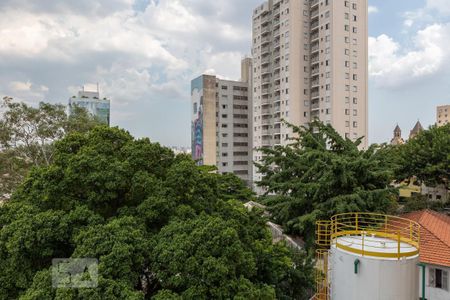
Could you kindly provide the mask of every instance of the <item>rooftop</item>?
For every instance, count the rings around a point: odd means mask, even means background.
[[[401,217],[415,221],[421,225],[420,234],[421,234],[420,243],[420,262],[450,267],[450,217],[440,213],[428,209],[426,210],[412,212],[404,215]]]

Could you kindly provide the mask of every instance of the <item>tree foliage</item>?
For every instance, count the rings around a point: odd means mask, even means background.
[[[100,124],[87,111],[79,107],[74,107],[73,112],[70,116],[67,115],[65,106],[57,104],[52,104],[41,102],[37,108],[30,106],[23,102],[15,102],[12,98],[4,97],[0,107],[4,110],[2,118],[0,120],[0,197],[5,194],[10,194],[23,179],[32,167],[41,166],[48,166],[52,162],[54,150],[52,146],[53,142],[60,139],[67,134],[73,132],[85,132]]]
[[[395,151],[398,162],[398,166],[396,170],[396,176],[398,181],[414,178],[428,186],[432,186],[443,185],[450,189],[450,166],[450,123],[440,127],[433,126],[428,129],[423,131],[403,145],[399,145]]]
[[[34,168],[8,202],[0,207],[0,298],[45,299],[195,299],[222,298],[249,299],[306,299],[311,288],[311,261],[302,253],[293,254],[284,244],[273,244],[263,218],[255,212],[248,212],[241,202],[251,200],[252,194],[232,175],[223,176],[197,166],[192,159],[184,155],[175,156],[172,151],[146,139],[135,140],[128,132],[115,128],[97,127],[85,133],[74,132],[55,143],[52,162],[48,165]],[[99,287],[92,289],[54,289],[51,285],[51,259],[56,257],[95,258],[99,260]]]
[[[384,146],[373,145],[366,150],[358,150],[361,139],[354,141],[342,138],[330,125],[325,125],[319,122],[313,122],[309,128],[290,125],[297,137],[292,139],[292,143],[287,146],[278,146],[273,149],[263,148],[263,160],[261,164],[256,164],[260,172],[264,175],[259,185],[265,188],[269,195],[265,200],[276,222],[283,225],[288,231],[302,235],[310,246],[314,238],[315,220],[329,219],[333,214],[356,211],[386,212],[394,206],[392,191],[387,187],[393,178],[390,162],[385,156]]]

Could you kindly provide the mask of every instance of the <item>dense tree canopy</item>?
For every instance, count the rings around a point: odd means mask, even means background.
[[[135,140],[129,133],[115,128],[97,127],[85,133],[74,132],[54,144],[53,160],[49,165],[34,168],[9,201],[0,207],[0,298],[43,299],[198,299],[224,298],[245,299],[306,299],[311,289],[312,262],[302,253],[294,253],[282,244],[273,244],[263,218],[256,212],[248,212],[241,203],[250,199],[251,194],[234,175],[219,175],[205,168],[198,167],[192,159],[185,155],[175,156],[172,151],[146,139]],[[72,289],[53,289],[51,284],[51,259],[59,257],[90,257],[99,259],[99,284],[97,288]]]
[[[283,224],[288,231],[302,235],[311,246],[314,236],[315,220],[329,219],[333,214],[356,211],[366,211],[385,212],[394,207],[392,190],[387,187],[393,178],[393,174],[390,163],[386,156],[382,146],[372,145],[368,150],[358,150],[360,140],[354,141],[342,138],[331,126],[316,122],[310,128],[291,126],[298,137],[292,140],[292,144],[287,146],[279,146],[272,149],[266,148],[262,149],[264,157],[262,163],[257,165],[264,176],[259,184],[266,189],[268,194],[276,194],[276,196],[268,196],[265,202],[268,206],[276,223]]]
[[[54,149],[52,146],[53,142],[60,139],[67,134],[73,132],[85,132],[99,124],[94,117],[90,115],[87,111],[79,107],[74,107],[71,115],[67,115],[65,106],[57,104],[52,104],[41,102],[38,107],[33,107],[23,102],[15,102],[12,98],[4,97],[0,107],[4,110],[0,121],[0,200],[3,195],[11,193],[23,179],[33,166],[47,166],[52,162]]]
[[[428,129],[423,131],[403,145],[398,145],[394,151],[394,156],[398,160],[396,172],[396,176],[399,181],[407,179],[415,178],[426,185],[431,186],[443,185],[450,189],[450,123],[440,127],[433,126]]]

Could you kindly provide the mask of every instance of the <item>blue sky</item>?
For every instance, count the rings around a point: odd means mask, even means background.
[[[102,95],[112,98],[112,124],[125,128],[138,137],[146,136],[165,145],[189,146],[190,142],[190,80],[204,72],[215,73],[231,79],[238,79],[240,59],[250,52],[252,9],[262,2],[258,0],[82,0],[75,1],[30,0],[0,0],[0,96],[8,95],[31,104],[43,101],[66,103],[68,98],[76,93],[82,85],[93,86],[99,82]],[[369,142],[383,142],[391,139],[393,127],[398,123],[405,137],[418,119],[427,127],[435,122],[435,106],[450,102],[450,0],[369,0],[369,54],[370,58],[369,101]]]

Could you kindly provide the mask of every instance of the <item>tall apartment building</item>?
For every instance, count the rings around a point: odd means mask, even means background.
[[[242,81],[235,81],[223,80],[211,75],[203,75],[191,81],[192,119],[192,132],[191,136],[192,144],[192,155],[199,165],[213,165],[217,166],[219,173],[233,173],[242,179],[250,186],[252,181],[252,172],[251,117],[251,92],[249,86],[251,82],[251,59],[247,58],[242,61]]]
[[[368,97],[367,93],[368,77],[368,65],[367,0],[268,0],[253,11],[253,121],[253,149],[287,144],[292,131],[282,123],[282,119],[297,125],[307,125],[315,118],[333,126],[341,135],[350,139],[365,137],[361,146],[365,148],[367,144]],[[258,162],[261,158],[261,152],[253,150],[253,159]],[[254,180],[258,181],[261,177],[254,168]]]
[[[443,105],[437,107],[436,121],[436,125],[439,127],[447,124],[450,123],[450,105]]]
[[[68,102],[69,114],[72,113],[74,106],[78,106],[84,108],[91,114],[94,116],[101,122],[108,125],[110,124],[110,100],[106,98],[101,99],[98,90],[96,92],[90,91],[84,91],[84,89],[78,92],[78,96],[74,96],[70,98]]]

